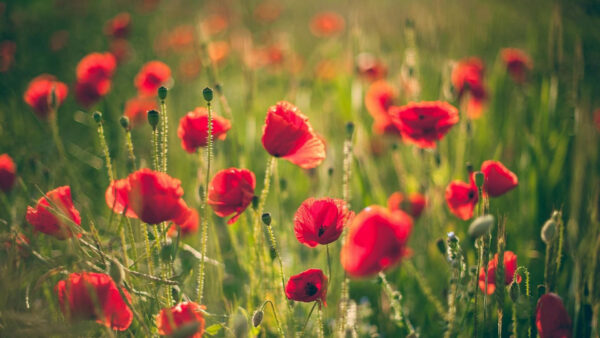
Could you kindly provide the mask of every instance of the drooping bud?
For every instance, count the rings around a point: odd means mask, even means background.
[[[158,111],[154,110],[149,110],[147,113],[148,122],[155,131],[156,129],[156,128],[159,122],[159,115]]]
[[[102,113],[98,112],[100,111],[94,111],[92,115],[95,122],[97,123],[101,123],[102,121]]]
[[[482,188],[484,183],[485,177],[484,173],[480,171],[476,171],[478,172],[475,172],[475,182],[478,188],[480,189]]]
[[[165,100],[167,96],[167,88],[163,86],[161,86],[158,90],[158,96],[160,100]]]
[[[120,121],[119,119],[120,124],[125,130],[129,130],[130,124],[129,118],[126,116],[121,116]]]
[[[264,315],[264,312],[260,309],[255,311],[252,318],[252,322],[254,327],[258,327],[261,323],[263,319]]]
[[[520,294],[520,285],[514,281],[510,284],[509,289],[509,294],[512,301],[516,303],[519,298]]]
[[[257,209],[259,203],[259,199],[258,196],[253,196],[252,201],[252,205],[253,209]]]
[[[354,130],[355,126],[353,122],[348,122],[346,125],[346,129],[347,137],[350,138],[351,138],[354,132]]]
[[[264,224],[268,226],[270,226],[272,221],[271,214],[269,213],[263,213],[261,216],[261,218]]]
[[[115,260],[111,260],[109,266],[109,274],[110,276],[117,285],[121,285],[124,276],[124,272],[123,268],[121,264]]]
[[[547,245],[551,243],[555,237],[557,230],[556,232],[557,227],[556,223],[553,218],[551,218],[546,221],[541,230],[541,238]]]
[[[207,87],[203,89],[203,95],[204,99],[208,102],[211,102],[213,99],[213,90],[211,88]]]
[[[489,214],[483,216],[477,217],[470,225],[468,229],[468,233],[473,239],[478,238],[483,235],[489,232],[494,224],[494,217]]]
[[[441,238],[440,238],[436,241],[436,245],[439,251],[442,255],[445,255],[446,253],[446,248],[445,241]]]

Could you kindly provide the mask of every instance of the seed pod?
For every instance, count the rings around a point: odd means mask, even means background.
[[[277,259],[277,251],[272,245],[269,250],[270,256],[273,261],[276,257]]]
[[[269,213],[263,213],[261,216],[261,218],[264,224],[268,226],[270,226],[272,221],[271,214]]]
[[[259,198],[257,196],[253,196],[252,201],[252,205],[253,209],[257,209],[259,202]]]
[[[494,224],[494,217],[489,214],[487,215],[481,216],[475,219],[470,225],[468,229],[468,235],[475,239],[489,232]]]
[[[159,121],[159,113],[155,110],[149,110],[147,113],[148,122],[155,131]]]
[[[332,176],[334,172],[334,168],[333,167],[329,167],[328,170],[328,176]]]
[[[347,137],[350,138],[352,137],[354,130],[355,127],[353,122],[348,122],[346,125],[346,129]]]
[[[510,297],[512,301],[516,303],[520,295],[520,285],[514,281],[510,284],[509,291]]]
[[[213,99],[213,90],[211,88],[207,87],[203,89],[203,95],[204,99],[208,102],[211,102]]]
[[[161,86],[158,90],[158,96],[160,100],[165,100],[167,96],[167,88],[163,86]]]
[[[484,176],[483,172],[477,171],[475,174],[475,182],[478,188],[480,188],[483,186],[485,178],[485,174]]]
[[[547,220],[543,226],[541,230],[541,238],[547,245],[551,243],[555,237],[556,233],[556,230],[557,226],[555,221],[551,218],[552,219]]]
[[[442,255],[444,255],[446,254],[446,250],[445,241],[441,238],[440,238],[436,241],[436,245],[439,251]]]
[[[261,309],[255,311],[252,318],[252,322],[254,327],[258,327],[261,323],[263,319],[264,315],[264,313]]]
[[[119,119],[120,124],[125,130],[129,130],[130,124],[129,118],[126,116],[121,116],[120,121]]]
[[[95,122],[97,123],[101,123],[102,121],[102,115],[99,111],[95,111],[92,115]]]
[[[109,266],[109,274],[110,276],[117,285],[121,285],[124,276],[124,272],[123,268],[121,264],[115,260],[111,260]]]

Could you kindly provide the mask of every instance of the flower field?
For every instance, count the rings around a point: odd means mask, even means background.
[[[0,4],[0,337],[542,337],[598,337],[600,333],[600,72],[600,7],[595,1],[408,1],[162,0],[8,0]]]

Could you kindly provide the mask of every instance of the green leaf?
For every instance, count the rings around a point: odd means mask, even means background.
[[[210,326],[205,329],[205,333],[211,336],[213,336],[215,335],[223,328],[222,324],[218,323]]]

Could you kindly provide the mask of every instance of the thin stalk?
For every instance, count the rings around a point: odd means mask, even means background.
[[[150,275],[153,275],[153,269],[152,256],[150,243],[148,233],[147,224],[143,224],[142,227],[142,231],[145,243],[146,249],[147,260],[148,266],[148,270]]]
[[[285,296],[285,279],[282,261],[281,258],[276,242],[276,240],[272,227],[272,225],[267,225],[267,230],[271,246],[271,251],[272,249],[277,257],[277,258],[280,269],[280,275],[283,295]]]
[[[326,246],[327,260],[328,270],[329,282],[330,284],[332,279],[331,264],[331,260],[330,255],[329,246],[327,243]]]
[[[379,277],[384,287],[384,293],[388,296],[391,306],[395,313],[396,318],[393,318],[394,321],[398,323],[401,327],[405,327],[409,331],[408,335],[414,334],[415,332],[414,328],[408,318],[404,313],[400,300],[402,299],[402,295],[398,291],[394,291],[387,279],[384,272],[379,272]]]
[[[315,301],[305,321],[301,332],[300,337],[304,337],[305,334],[305,330],[309,320],[314,310],[318,303],[318,302]]]
[[[278,318],[276,309],[272,301],[268,300],[266,300],[261,307],[261,311],[262,311],[267,303],[270,304],[277,326],[278,332],[283,338],[285,336],[284,333],[283,329],[282,329],[279,321]]]
[[[498,333],[498,337],[502,337],[502,332],[503,312],[505,296],[505,284],[502,278],[505,274],[504,258],[505,236],[504,222],[498,222],[497,243],[497,253],[498,261],[496,275],[499,276],[500,282],[496,283],[496,287],[495,294],[497,302]]]
[[[262,267],[263,259],[263,247],[260,224],[261,220],[260,220],[266,201],[270,187],[270,183],[271,177],[275,163],[276,159],[275,157],[270,156],[267,162],[265,172],[264,183],[263,188],[260,195],[258,204],[257,209],[255,212],[253,223],[253,234],[258,264]]]
[[[158,141],[159,137],[157,128],[156,130],[155,128],[152,133],[153,143],[153,166],[155,171],[160,171],[159,152],[159,148]]]
[[[127,253],[127,244],[125,236],[125,230],[123,222],[123,220],[125,217],[125,215],[121,215],[121,219],[119,223],[119,231],[122,249],[123,259],[124,264],[127,266],[129,261]]]
[[[131,222],[129,218],[125,217],[128,233],[130,243],[132,247],[133,255],[134,262],[137,262],[138,258],[138,254],[137,250],[136,241],[133,229]]]
[[[136,163],[136,159],[131,135],[131,131],[127,129],[126,134],[126,143],[128,154],[128,161],[130,164],[130,171],[135,171],[137,168]]]
[[[103,125],[102,121],[98,122],[97,123],[97,130],[101,147],[104,155],[109,179],[112,182],[114,179],[114,173],[111,160],[108,146],[106,142]]]
[[[318,311],[318,337],[320,338],[324,338],[323,318],[323,313],[321,304],[319,302]]]
[[[161,171],[165,173],[167,172],[167,163],[168,141],[168,122],[167,107],[164,99],[160,101],[160,106],[162,118],[161,120],[162,128],[162,154],[161,158],[162,160],[162,164]]]
[[[441,318],[446,318],[446,311],[443,306],[441,302],[434,296],[432,291],[424,276],[415,268],[411,260],[406,260],[403,264],[410,273],[414,275],[423,293],[429,302],[433,304],[436,311]]]

